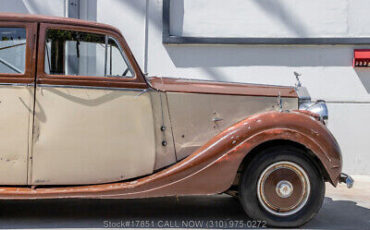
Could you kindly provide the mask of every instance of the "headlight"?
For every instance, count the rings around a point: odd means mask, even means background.
[[[319,100],[315,102],[306,102],[299,105],[299,110],[306,110],[319,115],[321,120],[323,120],[326,124],[328,120],[328,109],[326,104],[325,101],[321,100]]]

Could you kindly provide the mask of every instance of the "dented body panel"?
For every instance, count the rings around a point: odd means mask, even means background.
[[[32,175],[30,183],[34,185],[47,185],[54,184],[58,185],[107,183],[145,175],[152,173],[154,169],[155,159],[155,142],[151,102],[150,94],[145,94],[137,98],[138,91],[124,90],[111,90],[56,87],[47,87],[39,86],[36,91],[36,102],[34,128],[38,131],[33,141],[32,168]]]
[[[0,109],[1,107],[0,117],[0,183],[10,185],[27,185],[29,149],[29,137],[32,136],[31,130],[33,103],[33,86],[8,86],[2,85],[0,88]]]

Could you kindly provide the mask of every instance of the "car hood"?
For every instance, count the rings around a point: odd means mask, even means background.
[[[200,80],[180,79],[175,78],[159,77],[152,77],[148,79],[150,84],[153,89],[164,92],[172,92],[195,93],[215,94],[234,95],[259,96],[279,97],[279,95],[282,97],[297,98],[298,96],[296,91],[294,87],[280,86],[266,85],[254,84],[236,83],[220,82]]]

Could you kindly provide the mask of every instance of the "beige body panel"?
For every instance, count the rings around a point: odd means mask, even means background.
[[[166,93],[154,91],[150,92],[152,100],[153,114],[155,132],[156,146],[156,156],[155,165],[154,169],[156,170],[167,166],[176,162],[176,157],[174,144],[172,130],[168,110],[167,98]]]
[[[33,101],[33,86],[10,86],[2,85],[0,88],[0,141],[0,185],[27,185],[27,170],[29,146],[29,137],[31,136],[30,125],[32,119]]]
[[[177,159],[182,159],[189,155],[217,134],[233,124],[245,118],[250,115],[262,112],[271,111],[280,109],[277,97],[246,96],[223,95],[209,94],[185,93],[177,93],[167,92],[169,110],[172,126],[175,144]],[[297,98],[282,98],[282,105],[284,110],[291,109],[297,109],[298,103]]]
[[[36,98],[33,146],[32,175],[30,183],[34,185],[50,184],[97,184],[123,180],[152,173],[155,162],[155,141],[151,100],[150,94],[146,93],[139,96],[140,91],[98,89],[86,88],[79,88],[47,87],[39,86],[36,90]]]

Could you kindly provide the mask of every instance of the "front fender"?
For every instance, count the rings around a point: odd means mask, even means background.
[[[320,161],[326,172],[329,177],[330,182],[335,186],[338,182],[339,176],[342,169],[342,158],[340,149],[337,142],[327,127],[308,114],[297,111],[293,111],[291,112],[270,112],[259,114],[249,117],[226,130],[222,136],[229,132],[233,133],[231,137],[235,140],[234,143],[236,146],[235,151],[240,152],[244,152],[246,156],[249,153],[256,147],[266,142],[276,140],[289,140],[301,144],[311,151]]]

